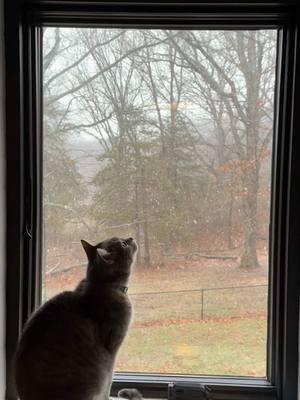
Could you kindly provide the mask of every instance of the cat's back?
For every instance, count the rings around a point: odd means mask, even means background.
[[[32,316],[27,323],[22,334],[17,351],[17,356],[24,351],[24,348],[38,348],[42,344],[46,345],[48,340],[55,344],[54,339],[58,334],[60,338],[60,343],[71,333],[69,332],[75,333],[75,328],[80,328],[83,317],[80,312],[80,298],[76,292],[70,292],[64,292],[54,297],[41,306]]]
[[[49,398],[55,399],[66,398],[66,382],[68,389],[68,395],[75,399],[81,399],[83,395],[87,398],[87,392],[86,381],[91,382],[88,390],[95,391],[98,384],[99,378],[98,368],[100,362],[109,362],[109,354],[100,346],[97,324],[82,312],[82,296],[75,292],[64,292],[45,303],[33,316],[28,322],[22,334],[16,354],[15,363],[15,373],[17,386],[22,398],[34,400],[36,393],[42,393],[44,388],[48,387]],[[76,388],[76,393],[72,394],[72,388]]]

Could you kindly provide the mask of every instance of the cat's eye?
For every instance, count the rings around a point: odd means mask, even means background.
[[[128,243],[126,241],[122,241],[121,244],[123,248],[124,246],[124,248],[128,246]]]

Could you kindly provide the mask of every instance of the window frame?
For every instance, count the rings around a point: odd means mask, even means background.
[[[7,264],[6,287],[6,354],[7,376],[6,400],[16,400],[11,377],[14,351],[23,325],[40,301],[41,283],[42,211],[41,207],[42,185],[42,96],[41,73],[42,25],[50,26],[155,27],[225,29],[278,28],[278,37],[272,181],[270,243],[270,259],[267,379],[208,376],[172,376],[149,374],[116,374],[113,382],[112,393],[127,385],[139,388],[146,397],[167,398],[168,382],[180,382],[201,383],[208,386],[214,399],[256,399],[265,398],[285,400],[296,398],[298,378],[299,294],[300,271],[299,267],[300,210],[300,157],[300,140],[297,136],[300,126],[300,113],[296,111],[300,104],[300,16],[300,7],[296,1],[232,2],[225,0],[207,2],[192,0],[187,3],[180,1],[143,1],[133,0],[124,2],[112,0],[97,1],[71,0],[5,0],[6,109],[7,199],[7,225],[6,242]]]

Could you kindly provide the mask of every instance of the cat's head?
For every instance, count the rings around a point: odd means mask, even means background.
[[[107,282],[113,283],[118,282],[126,282],[130,274],[131,267],[134,262],[138,247],[134,239],[130,238],[125,239],[115,237],[105,240],[94,246],[83,240],[81,242],[88,259],[88,265],[87,278],[92,281]]]

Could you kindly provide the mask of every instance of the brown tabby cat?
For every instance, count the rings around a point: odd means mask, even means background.
[[[111,386],[113,370],[117,352],[126,335],[131,317],[131,305],[126,292],[131,269],[137,250],[137,243],[131,238],[125,239],[114,238],[104,241],[94,246],[82,240],[82,244],[88,259],[86,278],[81,281],[74,291],[66,291],[49,300],[36,311],[26,325],[20,340],[16,354],[15,375],[17,390],[21,400],[108,400]],[[119,392],[120,396],[136,400],[141,398],[141,394],[136,389],[125,389]]]

